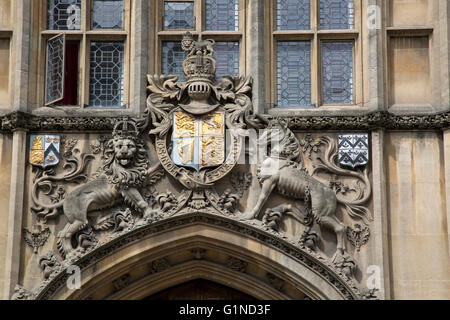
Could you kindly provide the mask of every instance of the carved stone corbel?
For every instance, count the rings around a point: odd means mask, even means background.
[[[115,292],[117,292],[123,289],[129,285],[131,281],[131,277],[130,274],[127,273],[118,278],[112,282],[114,287]]]
[[[227,267],[235,271],[243,273],[245,272],[248,265],[248,263],[244,261],[233,257],[229,257],[226,264]]]
[[[169,262],[166,258],[162,258],[154,261],[150,264],[150,271],[152,274],[161,272],[166,270],[170,268],[171,266]]]

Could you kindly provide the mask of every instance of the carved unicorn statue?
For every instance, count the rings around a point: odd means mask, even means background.
[[[271,154],[259,164],[258,173],[258,179],[262,185],[262,189],[255,207],[250,211],[242,214],[240,220],[257,219],[261,210],[275,188],[282,195],[299,200],[310,201],[313,218],[318,224],[330,229],[337,235],[337,250],[333,260],[340,254],[344,254],[345,248],[344,240],[346,227],[336,216],[337,203],[343,204],[348,214],[354,218],[360,218],[367,224],[371,219],[369,210],[361,205],[369,199],[371,192],[370,183],[367,172],[364,174],[343,169],[334,164],[336,152],[336,143],[327,138],[323,138],[323,143],[329,146],[325,154],[325,160],[320,158],[321,162],[315,169],[314,173],[320,170],[325,170],[333,174],[350,176],[364,182],[366,186],[364,192],[360,191],[356,200],[352,201],[347,200],[337,195],[334,190],[307,173],[300,164],[300,143],[292,131],[278,119],[270,121],[268,129],[259,140],[260,144],[268,140],[271,145]]]

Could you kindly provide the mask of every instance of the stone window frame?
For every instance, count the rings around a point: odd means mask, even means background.
[[[94,29],[92,25],[92,8],[93,0],[83,0],[81,3],[81,26],[80,30],[47,30],[47,0],[43,0],[38,3],[39,16],[38,20],[39,26],[39,46],[40,46],[37,69],[38,78],[36,91],[36,101],[38,107],[49,107],[55,109],[67,109],[73,108],[85,110],[124,110],[130,108],[130,87],[131,77],[130,73],[131,67],[131,40],[130,31],[132,28],[131,22],[132,18],[131,16],[134,0],[123,0],[123,25],[122,29]],[[89,105],[89,98],[90,56],[90,45],[91,41],[113,41],[123,42],[125,46],[123,76],[123,107],[93,107]],[[46,50],[47,46],[47,41],[53,37],[64,33],[67,41],[79,41],[79,63],[78,86],[78,97],[76,106],[70,106],[60,105],[56,106],[50,105],[46,106],[45,99]]]
[[[7,61],[8,65],[9,68],[7,78],[8,76],[8,100],[6,101],[0,101],[0,109],[9,107],[12,103],[13,96],[12,87],[12,79],[13,75],[11,71],[12,70],[13,60],[13,50],[12,45],[13,33],[13,29],[9,27],[7,28],[1,28],[0,33],[0,40],[3,40],[8,41],[9,45],[9,60]]]
[[[197,39],[200,33],[203,39],[212,39],[216,41],[234,41],[239,42],[239,74],[246,74],[246,36],[247,32],[246,15],[246,10],[249,0],[238,0],[239,10],[238,16],[239,22],[239,27],[237,31],[206,31],[206,0],[155,0],[156,4],[150,6],[150,18],[152,22],[150,26],[152,31],[150,37],[150,73],[155,74],[162,74],[162,66],[161,62],[162,44],[163,41],[181,41],[184,34],[188,31]],[[164,1],[183,2],[194,2],[194,30],[191,29],[187,30],[181,29],[177,30],[164,30]]]
[[[385,61],[385,72],[386,91],[384,97],[384,103],[390,112],[411,113],[423,113],[434,112],[449,109],[442,106],[441,99],[440,85],[436,84],[436,79],[444,80],[438,67],[442,61],[439,57],[440,45],[436,38],[439,37],[439,25],[441,22],[438,14],[440,5],[439,0],[436,0],[437,6],[431,5],[429,7],[430,23],[424,25],[404,26],[393,26],[393,17],[392,0],[387,0],[384,6],[383,14],[385,19],[384,31],[385,43],[384,49]],[[391,70],[390,47],[391,39],[398,37],[428,37],[429,46],[430,88],[430,96],[431,100],[425,104],[415,104],[411,103],[405,104],[393,104],[391,94]],[[440,63],[434,63],[434,61],[440,61]]]
[[[363,19],[362,14],[365,10],[365,5],[362,0],[354,0],[354,25],[353,29],[320,30],[320,0],[311,0],[310,11],[311,26],[310,30],[277,30],[277,22],[276,1],[270,1],[266,2],[266,41],[269,44],[266,51],[269,56],[270,64],[266,64],[266,72],[267,76],[266,85],[271,90],[267,90],[266,97],[267,104],[266,109],[272,109],[270,113],[283,114],[287,112],[301,113],[306,112],[314,112],[320,110],[338,110],[351,109],[364,106],[364,81],[363,58]],[[311,101],[312,109],[299,106],[280,107],[276,107],[278,102],[277,93],[277,60],[276,55],[277,49],[276,45],[278,41],[311,41]],[[324,41],[350,41],[354,41],[353,50],[353,104],[335,104],[331,105],[322,103],[322,66],[321,43]]]

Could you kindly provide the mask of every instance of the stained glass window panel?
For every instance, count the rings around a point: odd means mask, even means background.
[[[90,61],[90,106],[97,107],[123,107],[123,75],[124,53],[124,42],[91,42]]]
[[[323,101],[324,104],[353,104],[353,41],[328,41],[322,43],[322,79]]]
[[[311,107],[311,45],[310,41],[279,41],[277,44],[277,85],[278,107]]]
[[[47,30],[81,30],[81,0],[47,0]]]
[[[182,64],[186,55],[186,52],[182,50],[180,42],[164,41],[162,44],[162,58],[161,56],[162,66],[161,64],[162,69],[161,72],[165,75],[175,75],[179,76],[179,81],[185,81],[185,76],[184,76]]]
[[[121,29],[123,26],[123,0],[93,0],[93,29]]]
[[[216,79],[219,79],[224,76],[234,76],[239,74],[239,42],[216,42],[214,49],[214,53],[217,65],[216,74]]]
[[[164,27],[166,30],[181,29],[194,29],[194,2],[164,2]]]
[[[277,30],[310,30],[310,0],[277,0]]]
[[[206,30],[231,31],[237,31],[239,28],[238,22],[239,22],[238,16],[239,8],[238,4],[239,0],[206,0]]]
[[[65,35],[60,35],[48,40],[47,44],[46,71],[46,92],[45,103],[50,104],[63,99],[64,87],[64,73],[65,39]]]
[[[320,0],[320,28],[325,30],[332,29],[353,29],[354,25],[354,0]]]

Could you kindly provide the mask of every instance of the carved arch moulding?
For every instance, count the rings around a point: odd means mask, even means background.
[[[300,269],[338,293],[344,299],[375,298],[374,292],[365,288],[364,258],[371,249],[370,230],[372,224],[371,201],[370,153],[367,134],[360,134],[355,141],[350,138],[340,139],[333,133],[300,133],[295,131],[313,129],[297,118],[277,118],[254,113],[251,99],[252,79],[244,76],[227,77],[217,80],[215,76],[214,42],[210,40],[195,40],[187,33],[181,43],[187,54],[182,67],[188,81],[179,83],[177,76],[149,75],[147,109],[141,117],[103,118],[82,118],[83,126],[72,118],[65,127],[63,118],[46,119],[46,130],[61,130],[61,135],[36,133],[30,134],[29,198],[28,229],[46,230],[45,241],[40,241],[26,257],[27,270],[36,266],[42,270],[42,282],[17,286],[13,299],[54,299],[66,284],[68,267],[76,265],[85,275],[91,266],[135,243],[188,226],[214,227],[256,241],[298,263]],[[291,280],[282,278],[274,266],[259,275],[261,285],[276,298],[287,297]],[[35,130],[43,129],[40,118],[18,113],[2,124],[3,131],[32,124]],[[227,259],[216,266],[243,274],[251,261],[230,255]],[[210,262],[200,263],[209,254],[206,247],[193,248],[192,270],[206,270]],[[120,274],[111,286],[119,293],[130,285],[134,275]],[[167,256],[150,262],[150,275],[172,267]],[[304,296],[311,298],[329,298],[333,296],[305,288]],[[97,133],[78,134],[65,132],[78,126]],[[298,282],[300,287],[308,283],[308,278]],[[41,238],[40,234],[28,232],[31,237]],[[252,132],[258,133],[251,144]],[[28,244],[38,242],[26,239]],[[252,157],[256,148],[258,156]]]

